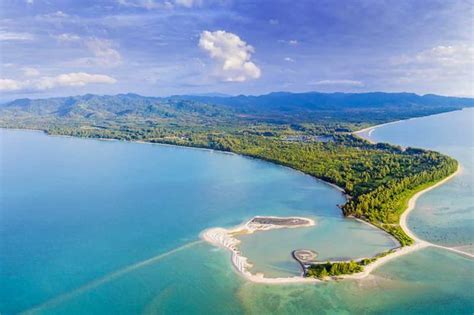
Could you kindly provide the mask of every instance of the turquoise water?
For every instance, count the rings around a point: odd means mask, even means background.
[[[457,159],[462,167],[462,172],[448,183],[421,196],[418,201],[416,209],[410,215],[408,219],[408,226],[421,238],[445,246],[455,247],[474,254],[474,118],[474,109],[464,109],[464,110],[404,121],[380,127],[371,132],[370,138],[378,142],[387,142],[404,146],[412,146],[435,150],[449,155]]]
[[[357,220],[327,215],[325,216],[316,216],[317,226],[308,228],[281,229],[255,233],[238,237],[242,241],[239,246],[242,253],[254,265],[249,270],[253,273],[263,273],[269,277],[283,277],[301,275],[301,268],[290,255],[294,249],[312,249],[318,253],[317,259],[322,261],[331,260],[347,260],[374,256],[379,253],[398,246],[398,242],[390,237],[384,232],[367,224],[362,224]],[[334,208],[333,212],[340,213],[340,209]]]
[[[336,205],[344,202],[344,197],[339,191],[311,177],[280,166],[232,154],[178,147],[48,136],[40,132],[1,130],[1,157],[0,181],[2,186],[0,243],[2,256],[0,268],[1,284],[1,310],[8,313],[24,310],[89,284],[109,274],[199,240],[199,233],[207,227],[237,225],[255,215],[297,215],[321,218],[321,223],[329,222],[330,229],[317,229],[322,236],[334,238],[333,250],[328,250],[326,255],[339,255],[338,247],[348,242],[337,235],[351,233],[356,241],[362,241],[361,237],[374,239],[370,244],[353,245],[355,254],[374,254],[382,248],[393,246],[389,236],[361,223],[344,219]],[[174,273],[180,270],[172,267],[159,272],[160,282],[173,281]],[[290,273],[299,274],[299,265],[291,259],[287,267]],[[224,269],[232,271],[229,263]],[[158,258],[153,264],[162,263]]]
[[[191,149],[117,142],[109,142],[48,136],[34,132],[0,130],[1,151],[0,176],[0,234],[0,310],[3,315],[33,308],[33,313],[48,314],[348,314],[352,313],[429,314],[472,314],[474,310],[474,294],[473,290],[474,264],[472,260],[443,250],[429,248],[391,261],[363,280],[325,283],[321,285],[264,285],[245,282],[231,267],[229,253],[198,241],[198,234],[204,227],[236,225],[256,214],[271,215],[299,214],[319,218],[321,230],[327,224],[335,235],[347,236],[346,243],[355,235],[379,247],[386,238],[373,232],[373,238],[364,238],[366,225],[360,224],[355,231],[349,228],[354,221],[344,219],[340,225],[332,222],[342,219],[335,205],[345,200],[339,192],[309,177],[282,167],[234,155]],[[451,117],[457,113],[448,113],[434,128],[447,134],[452,127],[468,129],[472,122]],[[280,266],[277,257],[276,261],[262,261],[262,268],[293,273],[293,266]],[[460,191],[459,195],[444,195],[452,204],[469,197]],[[342,255],[334,245],[333,251],[327,243],[326,255]],[[472,159],[472,149],[458,149]],[[298,241],[298,237],[291,236],[286,242]],[[426,128],[426,141],[432,141]],[[399,134],[401,130],[393,129],[392,133]],[[432,209],[440,211],[435,202]],[[455,219],[452,224],[465,223]],[[408,224],[413,225],[411,215]],[[465,132],[464,137],[473,137]]]

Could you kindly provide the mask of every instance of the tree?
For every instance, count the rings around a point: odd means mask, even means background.
[[[326,269],[327,268],[323,268],[320,273],[319,276],[320,279],[324,279],[325,278],[329,275]]]

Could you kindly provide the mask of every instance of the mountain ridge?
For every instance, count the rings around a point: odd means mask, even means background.
[[[95,124],[113,121],[121,124],[130,125],[137,122],[150,126],[206,127],[221,126],[232,126],[248,124],[317,124],[342,123],[359,125],[369,123],[373,124],[439,113],[474,106],[474,99],[442,96],[432,94],[420,95],[405,92],[399,93],[374,92],[366,93],[344,93],[340,92],[330,93],[310,92],[304,93],[274,92],[265,95],[249,96],[215,96],[181,95],[166,97],[143,96],[132,93],[112,95],[103,95],[89,94],[74,96],[39,99],[19,99],[0,105],[0,123],[7,121],[9,126],[17,122],[41,121],[45,123],[52,122],[56,124],[71,123],[83,124],[88,121]]]

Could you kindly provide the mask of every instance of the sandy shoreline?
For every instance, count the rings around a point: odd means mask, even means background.
[[[316,224],[314,220],[308,218],[296,217],[290,217],[297,219],[305,220],[307,223],[294,226],[288,225],[274,225],[270,224],[260,225],[255,225],[251,223],[253,219],[241,225],[228,229],[218,227],[205,230],[200,235],[204,240],[218,247],[225,248],[231,252],[231,262],[237,272],[245,278],[250,281],[258,283],[272,284],[295,283],[308,283],[321,282],[321,280],[312,278],[306,278],[297,276],[293,277],[275,278],[266,278],[262,273],[252,274],[248,269],[252,267],[252,264],[248,262],[248,258],[242,255],[238,248],[240,241],[233,235],[242,234],[251,234],[258,231],[265,231],[273,229],[288,228],[299,228],[313,226]],[[273,217],[265,216],[265,218],[282,218],[280,217]]]
[[[372,271],[393,259],[413,252],[423,248],[430,247],[445,249],[470,258],[474,258],[474,254],[464,252],[458,249],[443,246],[430,243],[420,239],[408,228],[407,222],[407,218],[411,211],[415,208],[418,198],[425,193],[442,185],[456,176],[463,170],[459,164],[457,170],[452,174],[440,181],[418,192],[409,199],[407,207],[400,217],[399,225],[406,234],[414,240],[414,244],[409,246],[400,247],[396,249],[391,253],[385,256],[376,259],[375,261],[364,267],[364,271],[355,274],[341,275],[333,279],[361,279],[369,276]],[[246,257],[241,254],[237,246],[240,241],[235,238],[227,236],[231,233],[242,231],[246,228],[245,224],[229,230],[221,228],[215,228],[206,230],[200,235],[203,239],[217,246],[226,248],[232,252],[232,262],[237,271],[248,280],[257,283],[279,284],[290,283],[319,283],[323,281],[315,278],[294,277],[278,278],[265,278],[263,274],[252,274],[246,269],[251,267],[251,265]],[[372,143],[373,141],[361,135],[369,130],[369,136],[372,131],[379,127],[400,122],[399,120],[362,129],[352,133]],[[340,190],[344,191],[334,184],[328,183]],[[370,224],[369,222],[363,221],[365,223]]]
[[[377,128],[382,127],[388,125],[395,124],[406,120],[396,120],[398,121],[394,121],[381,124],[364,128],[360,130],[353,132],[352,133],[352,134],[364,139],[372,144],[373,144],[377,143],[375,142],[368,137],[370,137],[372,132]],[[366,133],[367,131],[367,137],[366,137],[362,134]]]
[[[344,275],[343,278],[361,279],[369,275],[374,270],[380,266],[393,259],[426,247],[435,247],[447,249],[453,251],[453,250],[447,247],[436,245],[420,239],[407,227],[407,218],[411,211],[415,209],[416,203],[420,196],[433,189],[442,185],[453,178],[461,172],[461,168],[459,164],[457,170],[452,174],[433,185],[428,187],[425,189],[418,192],[410,198],[406,209],[400,217],[399,225],[405,233],[414,240],[414,244],[409,246],[402,247],[397,249],[392,253],[378,259],[374,262],[366,266],[365,267],[363,272],[351,275]],[[470,257],[474,257],[473,255],[462,252]]]

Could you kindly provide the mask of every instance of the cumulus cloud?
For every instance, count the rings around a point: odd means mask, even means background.
[[[325,80],[315,81],[309,82],[309,85],[316,85],[320,86],[329,85],[341,85],[359,87],[363,87],[364,85],[364,83],[360,81],[354,80],[338,79],[340,80],[335,79],[337,80]]]
[[[55,76],[46,76],[33,80],[24,80],[24,81],[8,79],[0,79],[0,91],[34,90],[40,90],[51,89],[57,87],[80,87],[89,84],[112,84],[117,82],[117,80],[109,76],[100,74],[90,74],[82,72],[62,74]]]
[[[235,34],[225,31],[219,30],[214,32],[204,31],[200,34],[199,47],[208,53],[209,56],[217,63],[219,74],[226,81],[242,82],[248,79],[258,79],[261,75],[261,71],[257,65],[251,61],[252,53],[254,52],[254,48],[241,39]]]

